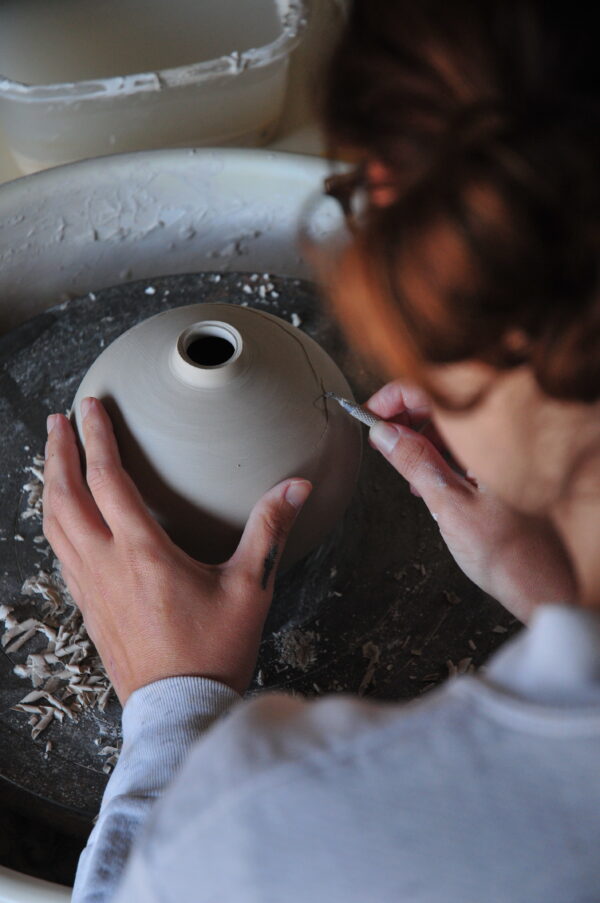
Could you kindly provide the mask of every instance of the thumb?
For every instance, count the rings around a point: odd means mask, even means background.
[[[384,421],[380,421],[371,428],[369,438],[371,443],[411,485],[423,499],[429,508],[435,510],[449,501],[452,490],[464,492],[466,481],[455,473],[432,443],[423,435],[403,425]]]
[[[272,587],[276,571],[284,549],[288,536],[301,509],[312,490],[312,485],[309,481],[301,479],[292,479],[279,484],[269,491],[257,502],[252,510],[237,549],[229,562],[231,566],[241,570],[263,590]]]

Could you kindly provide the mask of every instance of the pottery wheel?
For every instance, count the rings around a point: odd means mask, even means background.
[[[494,601],[485,596],[460,573],[446,551],[432,518],[385,461],[366,444],[358,490],[343,520],[323,546],[279,578],[261,649],[252,692],[278,688],[312,696],[342,691],[388,699],[409,699],[431,689],[456,668],[463,671],[479,665],[516,627],[514,620]],[[24,580],[51,565],[52,553],[40,536],[41,522],[21,518],[26,505],[27,467],[44,448],[46,415],[69,408],[82,376],[104,347],[132,325],[167,308],[202,302],[246,304],[292,321],[322,345],[344,371],[358,399],[363,400],[378,386],[378,379],[363,368],[325,314],[312,284],[263,274],[231,273],[219,276],[207,273],[162,278],[108,289],[53,307],[0,339],[0,405],[3,427],[0,438],[3,479],[0,491],[0,602],[13,606],[19,617],[40,616],[35,600],[20,593]],[[12,669],[37,649],[35,636],[17,652],[0,655],[0,776],[19,791],[56,810],[90,819],[97,811],[106,780],[98,745],[118,743],[120,710],[114,697],[103,714],[85,712],[76,722],[53,723],[34,741],[26,716],[10,708],[33,688]],[[44,754],[49,739],[53,750]]]

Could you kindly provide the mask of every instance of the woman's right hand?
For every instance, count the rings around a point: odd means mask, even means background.
[[[432,414],[426,393],[396,380],[384,386],[366,403],[366,407],[387,422],[371,427],[370,442],[410,484],[414,494],[421,496],[438,525],[442,536],[458,565],[473,582],[500,602],[516,617],[526,623],[535,605],[542,603],[574,602],[576,596],[576,584],[570,560],[558,533],[548,519],[527,515],[517,511],[451,467],[443,455],[440,439],[433,428],[424,427]]]

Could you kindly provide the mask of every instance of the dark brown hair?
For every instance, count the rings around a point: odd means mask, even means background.
[[[475,358],[502,369],[530,363],[544,392],[558,398],[591,402],[600,398],[600,300],[598,278],[600,127],[598,30],[589,6],[528,0],[356,0],[329,69],[323,112],[332,155],[349,151],[382,164],[395,188],[394,200],[386,206],[373,205],[347,263],[343,290],[333,293],[335,307],[348,332],[392,373],[418,373],[421,363],[446,363]]]

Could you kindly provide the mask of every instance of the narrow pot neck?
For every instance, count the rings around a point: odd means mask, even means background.
[[[219,387],[226,384],[236,377],[245,369],[247,362],[247,354],[241,334],[236,328],[222,321],[207,320],[194,323],[181,332],[171,352],[170,362],[173,372],[180,381],[192,387],[201,388]]]

